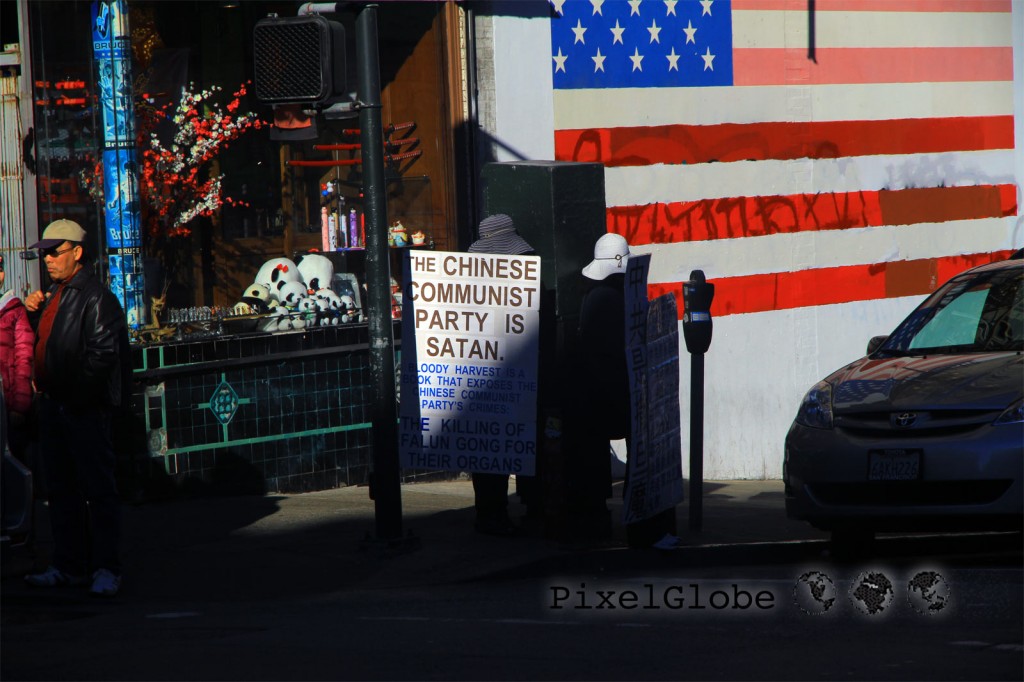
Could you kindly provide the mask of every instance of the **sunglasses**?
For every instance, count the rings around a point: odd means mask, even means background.
[[[56,246],[39,250],[40,256],[44,258],[48,257],[55,258],[76,248],[75,246],[70,246],[61,250]]]

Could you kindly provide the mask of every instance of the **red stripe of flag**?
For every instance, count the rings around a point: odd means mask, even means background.
[[[801,85],[853,83],[897,83],[983,81],[1013,81],[1013,47],[954,47],[928,48],[914,47],[910,48],[819,48],[815,50],[815,62],[808,62],[806,48],[738,48],[733,51],[734,84],[740,86],[769,85],[792,85],[794,80],[793,64],[800,64],[799,81]]]
[[[712,314],[719,317],[731,315],[920,295],[926,295],[953,276],[971,267],[1008,258],[1013,251],[1000,252],[850,266],[732,277],[710,280],[715,286]],[[647,286],[650,299],[671,292],[676,298],[680,319],[683,312],[682,283],[659,283]]]
[[[713,125],[668,125],[662,126],[556,130],[555,135],[555,160],[602,163],[608,166],[641,166],[653,164],[691,164],[715,162],[833,158],[858,156],[1014,149],[1014,118],[1009,116],[998,116],[860,121],[733,123]]]
[[[815,0],[815,11],[926,12],[996,12],[1008,13],[1012,12],[1012,0]],[[806,11],[808,7],[807,0],[732,0],[732,10],[761,10]]]
[[[741,197],[629,206],[610,207],[606,210],[607,230],[623,235],[631,245],[667,243],[760,236],[783,233],[954,221],[1005,217],[1017,215],[1016,185],[1007,184],[958,187],[947,187],[756,197]]]

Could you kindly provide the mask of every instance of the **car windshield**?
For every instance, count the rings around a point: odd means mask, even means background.
[[[1024,351],[1024,267],[1008,267],[957,276],[924,301],[889,337],[879,352],[890,355],[914,355],[954,353],[1013,351]]]

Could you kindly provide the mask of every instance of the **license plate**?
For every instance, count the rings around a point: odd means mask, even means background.
[[[920,478],[920,451],[916,450],[890,449],[888,450],[869,451],[868,474],[868,480],[877,481],[887,481],[916,480]]]

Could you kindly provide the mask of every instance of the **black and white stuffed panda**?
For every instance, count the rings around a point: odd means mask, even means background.
[[[316,253],[302,255],[296,262],[302,281],[310,295],[321,289],[331,288],[334,274],[334,267],[332,261],[327,257]]]
[[[282,302],[281,288],[288,282],[302,282],[301,275],[297,266],[291,259],[281,257],[268,260],[262,265],[253,283],[264,285],[268,288],[271,300]]]

